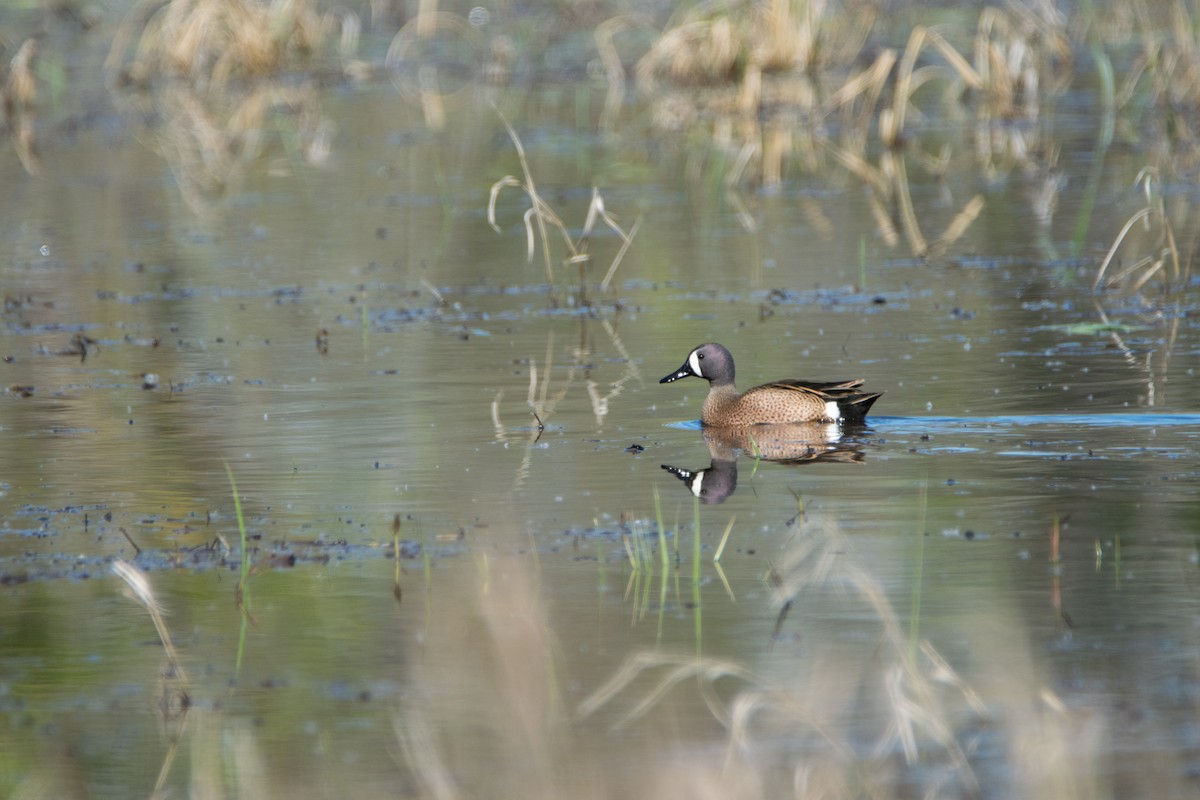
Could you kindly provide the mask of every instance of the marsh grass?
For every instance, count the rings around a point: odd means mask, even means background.
[[[1099,327],[1111,339],[1113,348],[1144,387],[1144,393],[1138,400],[1151,407],[1167,403],[1168,367],[1186,326],[1185,320],[1198,236],[1190,202],[1186,195],[1175,195],[1170,209],[1157,169],[1147,166],[1138,173],[1137,182],[1144,205],[1125,221],[1097,267],[1091,286],[1095,295],[1092,299]],[[1162,346],[1148,351],[1127,338],[1126,332],[1148,324],[1162,328]],[[1105,307],[1110,293],[1118,293],[1118,310],[1111,311]],[[1128,316],[1131,310],[1138,315],[1133,325],[1122,323],[1121,316]],[[1143,314],[1146,307],[1157,309],[1150,317]],[[1136,297],[1137,303],[1131,307],[1127,300]],[[1180,230],[1187,245],[1182,248]]]
[[[1157,275],[1166,286],[1185,284],[1190,274],[1191,258],[1182,259],[1170,215],[1167,210],[1157,171],[1151,168],[1144,168],[1136,177],[1145,201],[1145,205],[1125,222],[1097,269],[1092,285],[1093,290],[1123,286],[1132,292],[1138,292]],[[1107,272],[1117,254],[1138,224],[1149,240],[1143,244],[1145,252],[1136,255],[1131,264],[1106,277]]]
[[[528,479],[532,468],[533,449],[543,433],[547,422],[553,415],[559,402],[569,393],[575,382],[579,364],[575,363],[568,368],[562,385],[551,394],[556,354],[555,334],[552,329],[547,335],[546,349],[540,368],[537,358],[529,358],[529,374],[526,404],[535,424],[524,428],[527,432],[523,457],[515,474],[514,489],[520,489]],[[501,390],[494,398],[491,404],[491,413],[496,440],[502,443],[508,443],[512,437],[508,427],[501,419],[501,403],[504,394]]]
[[[24,41],[11,60],[3,86],[0,90],[0,101],[3,113],[0,117],[4,130],[12,140],[14,149],[27,173],[34,176],[41,171],[41,163],[37,152],[35,127],[38,83],[35,68],[39,47],[39,38],[30,38]]]
[[[909,608],[909,635],[910,657],[915,655],[915,649],[919,640],[922,601],[924,596],[925,548],[925,532],[928,519],[928,477],[921,482],[918,494],[918,517],[914,534],[915,542],[913,558],[913,574]]]
[[[982,120],[1014,116],[1016,102],[1028,102],[1036,83],[1034,68],[1016,57],[1002,58],[1005,43],[1014,55],[1021,47],[998,36],[1017,28],[1000,12],[985,19],[977,40],[975,65],[936,29],[919,25],[912,30],[903,53],[884,47],[866,67],[858,67],[875,15],[870,5],[840,14],[830,3],[764,3],[698,6],[667,30],[639,64],[639,81],[644,91],[661,94],[674,105],[691,102],[707,105],[680,118],[712,119],[713,145],[730,156],[723,181],[730,190],[750,176],[768,190],[782,184],[786,163],[798,161],[807,168],[819,169],[826,152],[872,189],[874,212],[887,242],[894,245],[902,238],[891,220],[897,216],[914,255],[935,256],[961,237],[983,208],[983,195],[972,196],[933,243],[917,224],[909,193],[906,159],[893,153],[908,144],[908,119],[916,113],[918,93],[929,94],[927,87],[940,85],[945,99],[961,98],[969,91],[990,99],[977,102]],[[725,84],[737,94],[730,100],[717,93],[659,89],[669,79],[677,86]],[[944,173],[950,154],[944,149],[936,157],[918,153],[916,159],[935,174]],[[871,165],[869,129],[874,124],[884,149],[879,167]],[[748,232],[757,226],[733,191],[729,196]],[[839,139],[830,137],[829,118],[838,117]]]
[[[669,588],[674,581],[674,595],[677,602],[680,598],[679,579],[682,573],[679,548],[681,535],[678,520],[671,530],[666,527],[663,520],[660,497],[656,486],[653,494],[655,530],[648,530],[646,524],[634,518],[621,535],[621,544],[630,568],[624,599],[631,603],[632,613],[631,625],[643,621],[650,610],[650,591],[655,579],[659,581],[658,614],[658,633],[661,640],[666,611]],[[703,559],[703,529],[700,500],[692,497],[692,511],[690,569],[687,574],[691,590],[690,598],[697,652],[701,649],[703,628],[702,588],[706,581]],[[734,531],[736,516],[728,521],[711,559],[711,567],[730,601],[736,603],[737,596],[720,560]],[[673,552],[668,540],[668,529],[673,531],[674,548]],[[659,552],[653,551],[656,543]]]
[[[1082,253],[1114,130],[1131,140],[1149,136],[1161,158],[1154,166],[1166,187],[1200,161],[1200,129],[1189,109],[1200,107],[1200,42],[1194,9],[1182,0],[1160,5],[1140,3],[1109,17],[1105,6],[1020,2],[983,6],[970,29],[916,23],[904,36],[902,48],[890,46],[898,31],[884,29],[874,4],[808,2],[704,3],[682,6],[637,64],[638,87],[654,101],[655,125],[708,152],[693,153],[690,162],[719,173],[741,225],[752,233],[758,226],[739,189],[745,187],[778,188],[789,170],[823,173],[829,158],[871,189],[870,207],[882,239],[890,248],[904,244],[918,257],[937,258],[963,237],[984,209],[983,193],[957,200],[957,209],[941,231],[930,232],[914,210],[907,182],[914,167],[939,180],[956,162],[957,143],[943,141],[934,149],[924,144],[931,119],[964,120],[970,133],[970,153],[988,183],[1017,179],[1029,183],[1029,211],[1041,226],[1050,226],[1064,182],[1058,163],[1055,103],[1067,92],[1099,82],[1097,97],[1102,122],[1095,141],[1094,174],[1076,218],[1075,248]],[[1187,213],[1165,214],[1157,194],[1137,222],[1155,221],[1163,241],[1121,277],[1128,287],[1174,284],[1189,271],[1193,254],[1180,244],[1192,236],[1179,228]],[[826,230],[819,213],[812,214],[815,230]],[[1162,220],[1174,221],[1174,242]],[[1087,63],[1093,71],[1081,74],[1078,64]]]
[[[136,4],[117,31],[105,62],[105,72],[120,106],[137,119],[157,119],[147,138],[171,168],[185,201],[197,215],[209,214],[239,192],[247,172],[276,144],[289,162],[321,165],[330,156],[333,124],[321,114],[313,75],[319,71],[319,57],[340,26],[343,51],[352,47],[357,24],[346,11],[340,18],[318,12],[310,0],[172,0]]]
[[[239,533],[240,555],[239,578],[234,590],[234,601],[240,617],[240,622],[235,665],[235,675],[240,675],[244,658],[249,627],[254,621],[251,608],[252,604],[249,588],[249,579],[251,575],[251,558],[246,528],[241,504],[241,500],[231,466],[226,461],[225,469],[234,503],[235,515]]]
[[[165,75],[177,76],[200,88],[221,91],[232,82],[277,75],[288,70],[309,68],[339,26],[338,18],[319,12],[309,0],[148,0],[134,5],[116,35],[105,66],[110,75],[135,85],[146,85]]]
[[[392,528],[392,549],[394,570],[393,583],[393,596],[398,604],[402,602],[403,592],[402,590],[401,579],[402,568],[401,563],[401,547],[400,543],[401,519],[400,513],[396,512],[393,517]]]
[[[1156,134],[1170,133],[1169,143],[1191,162],[1195,162],[1197,147],[1200,143],[1200,131],[1194,111],[1200,104],[1200,32],[1195,5],[1184,0],[1170,0],[1163,3],[1136,3],[1129,6],[1133,18],[1129,24],[1139,46],[1136,57],[1123,73],[1121,86],[1117,92],[1117,104],[1132,111],[1161,110],[1162,118],[1142,118],[1157,128]],[[1098,28],[1113,39],[1129,33],[1114,20],[1096,19]]]
[[[112,565],[112,572],[123,581],[129,591],[130,597],[140,604],[147,612],[153,623],[173,674],[181,680],[186,682],[186,674],[173,643],[165,619],[165,614],[149,581],[144,574],[134,566],[122,560],[115,560]]]
[[[150,140],[172,170],[184,201],[198,214],[208,214],[239,193],[246,178],[275,144],[282,145],[287,161],[296,164],[320,165],[328,153],[333,124],[321,115],[315,88],[307,85],[286,86],[274,83],[262,83],[246,88],[217,93],[198,93],[192,86],[180,85],[169,87],[154,96],[153,104],[162,115],[162,123],[153,131]]]
[[[618,35],[641,28],[649,28],[652,23],[642,14],[624,14],[612,17],[596,26],[593,36],[604,73],[607,85],[603,112],[600,118],[600,128],[611,133],[615,130],[626,93],[627,75],[616,41]]]
[[[744,600],[740,611],[755,628],[789,604],[797,609],[774,639],[746,652],[752,634],[718,654],[717,637],[702,651],[686,652],[678,639],[687,619],[661,615],[655,641],[619,649],[602,619],[588,625],[572,614],[563,619],[559,595],[549,593],[535,560],[494,546],[443,570],[398,627],[376,619],[378,636],[397,636],[404,656],[387,675],[407,688],[375,709],[334,708],[333,719],[303,712],[318,733],[297,739],[304,764],[280,751],[284,730],[259,721],[273,691],[259,695],[250,711],[230,704],[197,705],[186,733],[168,741],[164,777],[182,748],[174,783],[160,782],[155,795],[319,797],[333,786],[359,797],[393,797],[398,786],[417,797],[578,798],[636,797],[685,798],[971,797],[992,796],[1076,798],[1109,796],[1123,784],[1110,784],[1108,726],[1127,724],[1120,710],[1077,709],[1078,691],[1061,698],[1044,670],[1050,659],[1018,609],[940,621],[939,636],[972,642],[954,662],[900,621],[869,555],[839,529],[835,511],[815,510],[780,551],[768,596]],[[1144,781],[1161,797],[1187,796],[1185,764],[1157,762],[1154,755],[1129,755],[1166,768]],[[365,720],[389,732],[366,750],[349,726]],[[345,773],[345,758],[361,758],[378,755],[371,768]],[[689,599],[723,603],[723,597],[696,584]],[[146,608],[158,607],[137,575],[131,583]],[[525,531],[496,531],[496,536],[525,549]],[[380,570],[377,592],[386,596],[390,581]],[[838,622],[822,617],[822,609],[836,611]]]
[[[597,221],[601,221],[620,238],[621,244],[599,285],[601,292],[605,292],[633,241],[640,224],[640,219],[627,233],[606,210],[599,190],[594,188],[583,226],[578,238],[573,238],[566,225],[539,192],[530,169],[524,146],[509,122],[501,116],[505,128],[517,152],[522,171],[522,178],[507,175],[492,185],[488,205],[488,223],[498,233],[504,233],[496,221],[497,200],[505,188],[517,188],[526,195],[530,205],[523,217],[527,241],[527,259],[531,264],[538,243],[543,255],[548,289],[553,290],[555,280],[549,230],[553,229],[559,234],[566,252],[561,261],[562,266],[578,266],[580,304],[587,305],[587,277],[585,269],[592,259],[588,252],[590,240]]]
[[[713,568],[722,584],[722,585],[731,601],[736,603],[737,599],[736,595],[729,581],[721,564],[721,559],[734,527],[736,517],[731,517],[718,544],[712,559]]]
[[[804,648],[811,656],[774,675],[731,659],[655,651],[634,654],[578,707],[584,720],[616,705],[622,708],[613,721],[618,730],[644,724],[680,694],[694,695],[726,733],[724,756],[707,775],[722,797],[763,797],[790,785],[796,797],[848,796],[853,787],[873,786],[866,796],[893,796],[898,785],[908,786],[919,795],[978,796],[980,790],[960,728],[978,724],[990,714],[985,700],[927,640],[913,639],[913,629],[904,627],[875,577],[860,564],[834,524],[825,517],[816,517],[792,541],[773,574],[772,593],[786,632],[785,610],[797,603],[812,604],[814,594],[824,594],[840,603],[858,604],[877,627],[877,636],[867,638],[868,653],[860,654],[810,628],[804,637],[820,637]],[[1075,766],[1036,760],[1022,763],[1037,774],[1016,783],[1068,785]],[[783,767],[771,754],[780,740],[797,747],[795,760]],[[1036,732],[1040,741],[1055,735],[1056,723],[1047,719],[1047,729]],[[872,728],[850,723],[854,719],[875,721]],[[1056,696],[1043,692],[1040,702],[1053,703]],[[1070,714],[1058,703],[1059,720]],[[1022,691],[1013,684],[1013,702]],[[1034,754],[1022,747],[1022,760]],[[742,780],[753,775],[748,791]],[[854,709],[861,702],[871,709]]]
[[[584,385],[597,425],[602,426],[608,415],[610,402],[621,394],[630,382],[642,383],[642,377],[635,359],[631,357],[616,328],[609,320],[601,320],[601,327],[615,351],[621,355],[625,364],[620,375],[604,387],[588,376],[588,366],[594,355],[594,350],[585,334],[587,321],[581,322],[581,334],[576,345],[567,349],[567,364],[559,366],[561,358],[554,329],[547,333],[545,353],[541,361],[533,357],[528,358],[528,388],[525,403],[534,424],[518,429],[524,432],[524,455],[515,473],[515,489],[522,487],[531,474],[533,449],[556,412],[558,404],[569,395],[582,376]],[[490,405],[495,440],[506,445],[515,438],[501,416],[504,391],[498,391]],[[564,374],[560,380],[555,379],[559,373]]]
[[[666,613],[670,586],[677,573],[672,567],[666,532],[660,520],[654,531],[649,530],[647,525],[637,518],[624,524],[621,542],[630,567],[630,574],[625,586],[624,598],[630,605],[630,625],[636,625],[645,620],[652,610],[651,600],[653,587],[657,579],[658,587],[656,621],[657,638],[661,641],[666,621]],[[674,593],[678,601],[678,584]],[[658,548],[658,554],[653,550],[656,543]]]
[[[249,600],[244,596],[251,568],[251,562],[247,535],[240,497],[231,466],[225,462],[225,469],[234,505],[236,522],[238,526],[240,550],[239,579],[235,591],[235,597],[239,610],[249,611]]]
[[[168,745],[155,782],[154,795],[162,791],[167,781],[185,732],[191,705],[189,693],[190,680],[173,643],[165,618],[165,613],[149,580],[144,573],[128,562],[119,559],[113,562],[111,569],[125,585],[131,598],[140,604],[150,616],[167,660],[168,669],[163,672],[159,695],[158,712],[167,737]]]

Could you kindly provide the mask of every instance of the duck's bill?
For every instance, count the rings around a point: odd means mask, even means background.
[[[668,383],[683,378],[695,375],[689,364],[685,362],[683,366],[677,370],[667,375],[660,379],[659,383]]]

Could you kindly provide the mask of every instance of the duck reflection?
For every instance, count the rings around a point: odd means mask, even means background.
[[[710,451],[711,463],[706,469],[692,470],[665,464],[660,466],[684,482],[693,495],[706,504],[720,504],[736,490],[738,476],[737,459],[739,454],[778,463],[799,465],[820,462],[861,463],[865,458],[858,438],[845,439],[845,430],[835,424],[772,424],[741,427],[703,429],[703,437]]]

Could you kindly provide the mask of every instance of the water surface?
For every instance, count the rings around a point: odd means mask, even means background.
[[[111,798],[165,792],[295,796],[611,796],[722,787],[723,796],[776,796],[802,779],[838,794],[1033,796],[1191,796],[1200,764],[1197,718],[1197,431],[1193,292],[1164,298],[1090,291],[1097,256],[1136,206],[1126,192],[1142,161],[1136,151],[1109,155],[1083,256],[1069,256],[1091,164],[1083,154],[1067,162],[1059,215],[1039,225],[1024,197],[1027,176],[985,183],[954,125],[933,126],[956,156],[942,179],[910,167],[916,215],[938,231],[979,191],[985,210],[943,254],[925,260],[881,236],[863,187],[842,170],[791,173],[777,192],[730,191],[715,173],[690,170],[698,151],[649,130],[641,100],[631,98],[621,135],[601,134],[602,93],[589,83],[467,88],[437,131],[387,81],[321,90],[320,109],[338,124],[330,162],[314,168],[278,145],[247,167],[235,191],[198,210],[149,129],[104,99],[93,122],[70,134],[47,132],[36,178],[11,156],[0,161],[3,311],[0,416],[0,729],[3,791]],[[697,344],[711,339],[732,349],[742,387],[779,377],[865,380],[883,396],[868,427],[838,443],[857,458],[789,464],[711,448],[695,424],[706,386],[699,380],[657,384]],[[539,255],[528,263],[520,193],[502,194],[496,234],[485,220],[490,185],[520,168],[496,108],[520,131],[542,192],[577,232],[596,184],[609,211],[640,231],[606,294],[596,287],[618,241],[597,231],[584,298],[574,267],[558,267],[550,287]],[[180,658],[170,665],[149,616],[109,570],[115,558],[145,569]],[[226,464],[236,477],[254,561],[246,629],[234,598],[242,552]],[[736,474],[736,489],[703,505],[663,465]],[[1064,152],[1093,125],[1062,131]]]

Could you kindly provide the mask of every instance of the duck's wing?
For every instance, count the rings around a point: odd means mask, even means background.
[[[832,401],[836,402],[843,416],[843,422],[848,425],[861,425],[874,402],[884,393],[880,392],[866,392],[860,391],[864,379],[854,379],[849,381],[817,382],[798,380],[783,380],[764,385],[772,388],[801,393],[818,398],[824,402]]]
[[[836,399],[847,394],[853,393],[865,382],[862,378],[843,381],[831,381],[823,382],[792,379],[775,381],[756,388],[774,388],[814,395],[826,399]]]

